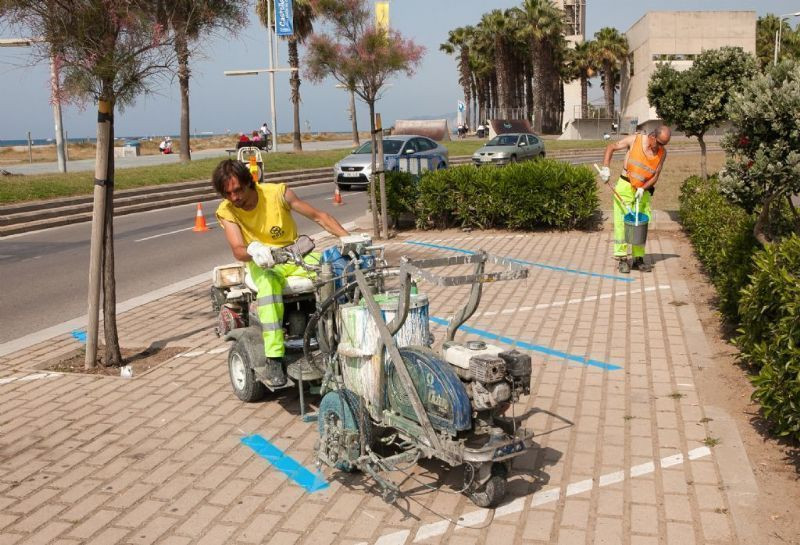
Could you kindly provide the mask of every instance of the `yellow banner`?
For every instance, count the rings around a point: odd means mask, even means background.
[[[389,30],[389,1],[375,1],[376,24],[377,28],[385,31]]]

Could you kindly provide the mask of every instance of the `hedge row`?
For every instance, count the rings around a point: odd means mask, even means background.
[[[552,160],[540,160],[497,167],[462,166],[446,169],[426,172],[418,179],[405,173],[390,173],[387,177],[387,206],[391,216],[397,217],[404,214],[411,214],[419,228],[469,227],[485,229],[490,228],[502,228],[526,230],[541,228],[569,229],[588,224],[599,206],[594,175],[587,167],[575,166]]]
[[[690,236],[696,252],[717,290],[721,309],[728,321],[738,327],[734,343],[740,348],[740,357],[754,372],[752,379],[755,386],[753,398],[761,404],[764,417],[770,422],[775,434],[800,440],[800,236],[788,234],[789,214],[780,212],[773,221],[772,230],[777,241],[762,249],[752,234],[755,216],[730,203],[719,194],[716,177],[704,182],[694,176],[684,183],[681,194],[681,219]]]

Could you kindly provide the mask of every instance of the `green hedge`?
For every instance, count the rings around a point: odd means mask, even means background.
[[[698,177],[690,177],[682,185],[680,199],[680,215],[681,221],[688,232],[698,257],[716,288],[719,299],[719,307],[727,319],[736,323],[738,316],[739,293],[748,281],[748,276],[752,270],[751,256],[760,246],[753,235],[754,217],[746,213],[743,209],[729,203],[718,191],[718,181],[716,177],[712,177],[705,181]]]
[[[754,269],[750,283],[742,292],[739,306],[740,324],[739,334],[735,341],[740,350],[741,358],[759,372],[752,380],[756,388],[752,398],[761,404],[764,416],[772,423],[774,432],[781,436],[790,436],[800,441],[800,237],[793,235],[758,252],[753,259]]]
[[[598,205],[594,175],[588,168],[574,166],[551,160],[542,160],[508,165],[503,167],[486,167],[464,166],[427,172],[415,183],[413,177],[403,173],[391,173],[387,178],[387,206],[391,215],[395,217],[404,213],[413,215],[419,228],[471,227],[483,229],[502,228],[526,230],[545,227],[567,229],[585,225],[593,218]]]

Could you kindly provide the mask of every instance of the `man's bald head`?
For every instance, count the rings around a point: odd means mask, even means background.
[[[654,132],[657,140],[663,145],[668,144],[671,138],[671,130],[668,126],[664,125],[660,125]]]

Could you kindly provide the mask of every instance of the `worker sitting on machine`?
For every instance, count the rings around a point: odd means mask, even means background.
[[[223,160],[213,172],[212,181],[215,190],[224,198],[215,213],[230,246],[235,259],[246,263],[252,278],[258,289],[258,315],[262,330],[266,360],[263,364],[266,368],[258,369],[270,387],[282,387],[287,381],[282,360],[284,355],[283,312],[282,291],[288,276],[311,276],[309,272],[294,263],[276,264],[271,249],[283,247],[295,242],[298,237],[296,224],[291,212],[296,212],[314,221],[334,236],[341,237],[349,234],[334,217],[302,200],[284,183],[276,184],[256,184],[245,163],[233,160]],[[319,255],[309,254],[308,258],[318,260]]]

